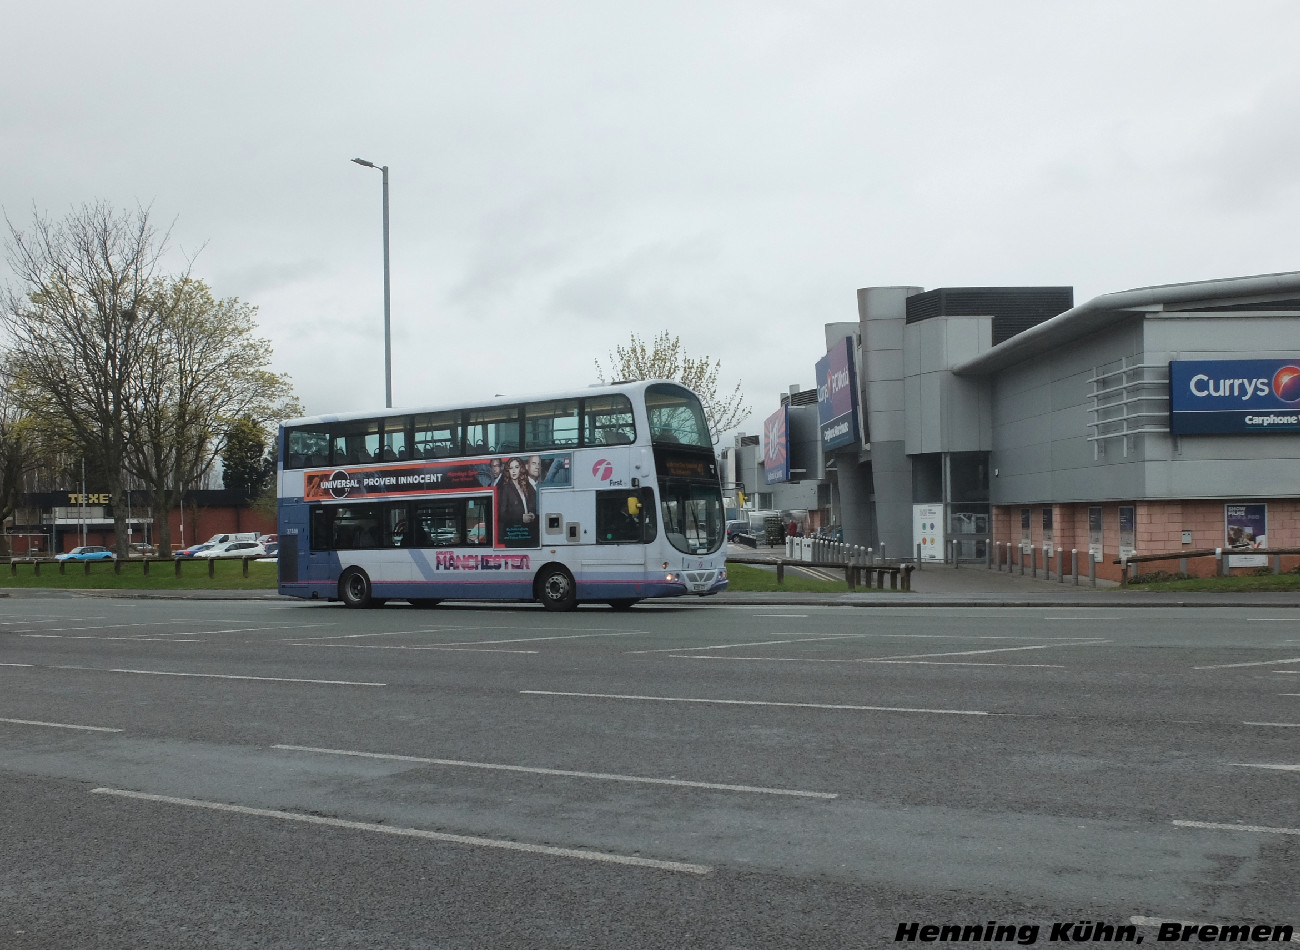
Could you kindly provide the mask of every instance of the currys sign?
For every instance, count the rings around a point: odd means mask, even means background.
[[[1195,361],[1171,361],[1170,366],[1170,432],[1175,435],[1256,432],[1300,432],[1300,358],[1274,359]]]
[[[827,451],[856,442],[858,438],[857,412],[857,390],[851,338],[846,337],[829,349],[825,357],[816,363],[816,377],[818,389],[818,412],[823,450]]]

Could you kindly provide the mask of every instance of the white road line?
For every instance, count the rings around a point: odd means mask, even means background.
[[[117,733],[125,731],[119,728],[111,728],[72,724],[57,723],[7,718],[0,718],[0,722],[15,724],[86,731]]]
[[[806,614],[755,614],[755,618],[782,618],[805,619],[810,615]]]
[[[1042,645],[1004,648],[993,648],[980,650],[958,651],[939,653],[872,658],[867,658],[872,662],[880,662],[904,660],[917,660],[948,656],[965,656],[1007,652],[1049,649],[1064,646],[1088,646],[1111,641],[1099,640],[1083,640],[1062,644],[1058,643]]]
[[[1207,666],[1193,667],[1194,670],[1208,670],[1227,669],[1251,667],[1300,663],[1300,657],[1293,658],[1279,659]]]
[[[63,665],[51,668],[55,669],[165,676],[257,681],[369,687],[386,687],[386,683],[275,677],[267,677],[227,674],[212,674],[112,668],[95,668],[79,666]]]
[[[130,799],[206,809],[254,817],[272,818],[338,828],[417,838],[445,843],[484,847],[573,859],[702,875],[710,873],[713,868],[703,865],[650,859],[627,855],[529,844],[503,840],[435,832],[418,829],[354,821],[269,809],[265,809],[107,788],[95,788],[90,793]]]
[[[177,639],[173,637],[148,637],[136,635],[132,636],[101,636],[50,634],[22,634],[21,637],[30,638],[65,639],[111,641],[146,642],[197,643],[206,641],[192,639]]]
[[[276,749],[454,767],[525,773],[565,777],[673,786],[702,789],[824,799],[836,799],[838,794],[776,788],[636,776],[620,774],[566,770],[400,755],[277,744],[271,747]]]
[[[521,690],[520,694],[565,697],[707,704],[824,709],[832,710],[870,711],[984,716],[990,715],[985,711],[893,707],[841,704],[796,703],[784,702],[716,699],[568,692],[533,690]]]
[[[1244,722],[1245,725],[1269,727],[1300,728],[1300,723],[1279,723],[1257,722]]]
[[[35,664],[19,663],[0,663],[0,667],[11,667],[34,668]]]
[[[1233,763],[1234,766],[1272,770],[1289,771],[1300,772],[1300,764],[1271,764],[1249,763]]]
[[[536,654],[540,652],[536,650],[485,649],[470,647],[442,646],[375,645],[328,643],[317,643],[289,643],[288,646],[294,646],[312,648],[370,650],[444,651],[453,652],[483,652],[513,654]]]
[[[1022,664],[911,660],[877,660],[856,658],[852,659],[832,659],[789,657],[747,657],[687,654],[669,654],[669,658],[722,661],[794,662],[840,664],[878,663],[888,665],[927,665],[1026,668],[1042,668],[1065,669],[1065,665],[1053,664]]]
[[[773,640],[694,647],[675,647],[650,650],[629,651],[624,655],[639,655],[659,653],[670,653],[685,650],[695,651],[732,649],[736,648],[834,640],[861,638],[861,634],[842,634],[833,636],[813,637],[802,637],[794,639],[780,640]]]
[[[1220,830],[1278,834],[1300,836],[1300,828],[1283,828],[1221,823],[1216,823],[1182,820],[1174,820],[1172,824],[1179,827],[1183,827],[1210,830]]]
[[[1160,918],[1141,916],[1133,916],[1129,918],[1131,923],[1139,927],[1158,928],[1165,924],[1176,924],[1180,927],[1190,927],[1198,929],[1208,925],[1169,918]],[[1293,935],[1288,942],[1300,943],[1300,935]]]

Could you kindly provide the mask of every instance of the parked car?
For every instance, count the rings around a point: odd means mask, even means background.
[[[135,542],[130,545],[132,556],[153,556],[157,551],[153,545],[143,542]]]
[[[257,539],[263,545],[267,556],[276,556],[278,553],[278,535],[274,534],[270,534]]]
[[[116,555],[109,549],[102,546],[79,546],[66,553],[56,555],[56,560],[67,561],[85,561],[116,560]]]
[[[727,542],[733,542],[737,534],[747,534],[749,531],[749,522],[746,520],[733,520],[727,522],[726,527]]]
[[[209,542],[202,542],[174,552],[173,558],[193,558],[201,551],[205,550],[212,546]]]
[[[223,544],[217,544],[206,546],[193,556],[198,559],[262,557],[267,553],[265,547],[257,541],[234,541]]]

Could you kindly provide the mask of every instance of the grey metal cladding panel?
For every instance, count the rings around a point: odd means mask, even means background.
[[[942,373],[925,373],[920,378],[920,393],[921,415],[920,421],[922,453],[943,451],[944,437],[942,413],[944,406]]]
[[[881,381],[900,380],[904,377],[903,350],[864,351],[865,370],[867,385],[871,386]]]
[[[905,322],[900,319],[870,319],[862,322],[862,344],[864,350],[901,350],[904,346],[904,334]]]
[[[1300,355],[1300,321],[1292,317],[1268,317],[1232,315],[1218,319],[1205,315],[1192,318],[1162,317],[1145,321],[1143,330],[1148,362],[1161,362],[1171,359],[1234,359],[1267,358],[1292,354]]]
[[[1166,480],[1153,471],[1148,479],[1148,493],[1155,497],[1184,498],[1295,498],[1299,494],[1294,461],[1276,460],[1226,460],[1185,461],[1166,466],[1149,463],[1150,468],[1164,468],[1168,475]],[[1151,486],[1160,486],[1160,491],[1151,491]]]
[[[921,379],[920,375],[911,375],[904,381],[905,403],[905,432],[906,452],[910,455],[922,453],[922,420]]]
[[[875,287],[858,289],[857,293],[859,317],[863,320],[896,318],[900,320],[905,319],[907,298],[923,291],[920,287],[899,286],[895,287]]]
[[[958,452],[973,451],[989,451],[992,446],[991,430],[986,399],[986,386],[984,380],[955,377],[949,372],[934,375],[940,376],[941,399],[944,415],[942,422],[940,451]]]

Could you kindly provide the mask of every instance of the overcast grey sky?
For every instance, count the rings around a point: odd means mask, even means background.
[[[356,2],[47,2],[6,6],[0,67],[0,204],[16,224],[102,198],[124,208],[147,203],[183,252],[203,248],[194,268],[220,294],[254,302],[276,358],[312,414],[383,406],[381,175],[350,163],[356,155],[391,167],[394,403],[401,406],[544,390],[594,382],[593,363],[634,332],[680,334],[689,352],[722,359],[724,385],[740,380],[755,412],[742,428],[756,433],[788,384],[811,387],[826,322],[856,319],[856,287],[1073,284],[1076,302],[1133,286],[1299,269],[1300,153],[1300,2],[1118,2],[672,2],[424,3]]]

